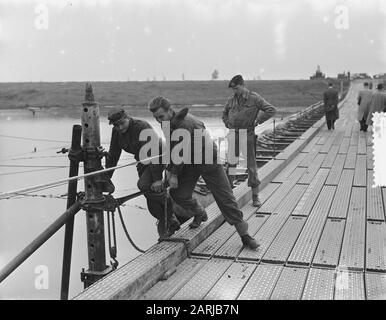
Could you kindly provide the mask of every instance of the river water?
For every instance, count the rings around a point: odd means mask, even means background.
[[[62,148],[70,146],[72,126],[81,123],[79,119],[37,111],[35,115],[29,110],[0,110],[0,193],[54,181],[68,177],[68,168],[69,162],[66,155],[55,153]],[[59,187],[49,189],[0,201],[0,270],[60,215],[65,211],[66,198],[61,196],[67,192],[67,184]],[[0,299],[60,299],[60,289],[64,232],[63,227],[14,272],[0,284]],[[129,202],[122,210],[126,225],[132,238],[139,247],[146,250],[157,242],[156,221],[146,210],[146,201],[142,196]],[[75,218],[73,249],[70,286],[70,298],[83,290],[83,284],[80,280],[81,269],[88,267],[86,236],[86,222],[84,211],[80,211]],[[116,187],[115,197],[122,196],[137,191],[136,187],[137,175],[135,166],[122,168],[113,175],[113,182]],[[134,258],[139,254],[128,242],[117,217],[117,259],[121,266]],[[224,131],[221,119],[216,117],[202,119],[214,136],[219,135]],[[101,118],[101,135],[102,145],[108,150],[111,130],[105,118]],[[123,152],[119,164],[129,163],[134,157]],[[159,124],[149,117],[147,121],[160,132]],[[78,184],[78,190],[85,190],[82,179]],[[106,247],[107,262],[109,260],[108,251]],[[79,174],[83,173],[82,167]]]

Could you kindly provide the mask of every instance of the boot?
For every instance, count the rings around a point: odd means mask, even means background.
[[[195,215],[192,223],[189,224],[189,227],[193,229],[196,228],[198,228],[201,224],[201,222],[204,222],[208,220],[208,217],[206,212],[204,210],[204,212],[198,215]]]
[[[245,221],[243,221],[235,225],[235,227],[237,231],[241,238],[243,245],[253,250],[256,250],[260,245],[255,239],[248,234],[248,223]]]
[[[256,187],[252,187],[252,196],[253,206],[258,208],[262,205],[259,199],[259,188],[258,186]]]
[[[158,220],[157,225],[157,230],[160,237],[160,239],[167,238],[168,238],[172,235],[178,230],[180,229],[180,224],[174,213],[173,213],[171,217],[168,220],[168,228],[166,231],[165,228],[164,221]]]

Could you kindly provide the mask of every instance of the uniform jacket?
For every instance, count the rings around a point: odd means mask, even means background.
[[[276,108],[269,103],[258,94],[248,90],[246,93],[240,96],[235,95],[229,98],[224,108],[222,120],[227,128],[234,129],[254,129],[255,126],[264,122],[276,114]]]
[[[191,153],[190,158],[190,164],[195,164],[195,151],[195,146],[194,129],[202,129],[204,134],[201,140],[201,146],[200,150],[201,156],[201,162],[196,164],[205,164],[205,142],[212,147],[213,154],[212,163],[217,163],[217,146],[206,130],[204,123],[192,115],[188,113],[189,109],[185,108],[176,113],[175,111],[170,123],[171,133],[178,129],[183,129],[187,130],[190,134],[190,149]],[[178,174],[183,170],[184,163],[178,164],[173,163],[173,160],[171,156],[171,164],[167,166],[167,170],[174,174]],[[174,147],[182,141],[182,137],[179,141],[170,141],[170,150],[172,151]]]
[[[145,129],[150,129],[153,131],[154,137],[159,137],[148,122],[134,118],[130,118],[130,123],[127,131],[123,135],[115,128],[113,127],[109,150],[106,163],[106,168],[108,168],[116,166],[120,157],[122,150],[127,152],[133,154],[136,161],[140,161],[141,160],[139,156],[141,148],[151,139],[149,137],[147,141],[140,141],[139,138],[141,131]],[[162,164],[144,164],[140,162],[137,165],[137,171],[142,172],[145,166],[149,165],[153,176],[153,181],[162,180],[162,176],[163,168]],[[162,142],[159,138],[160,153],[161,155],[162,147]],[[110,177],[112,176],[114,170],[111,170]],[[152,157],[156,155],[151,155]]]
[[[324,106],[327,120],[334,120],[339,119],[339,111],[338,107],[339,99],[339,95],[337,90],[333,88],[329,88],[324,92],[323,96]]]
[[[379,90],[372,94],[371,100],[369,106],[369,113],[368,115],[366,124],[369,125],[373,125],[372,117],[374,112],[386,112],[386,94],[383,92]]]
[[[370,103],[372,96],[372,91],[367,89],[363,89],[365,90],[361,90],[358,95],[358,110],[357,119],[358,121],[362,121],[363,117],[366,120],[368,116],[369,109]]]

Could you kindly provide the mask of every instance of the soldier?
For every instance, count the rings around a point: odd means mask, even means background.
[[[157,121],[162,124],[163,128],[165,124],[170,124],[170,134],[179,129],[178,133],[186,132],[186,136],[190,137],[189,141],[184,141],[176,142],[170,141],[171,155],[171,161],[166,170],[171,196],[175,202],[185,209],[194,213],[194,218],[189,228],[198,228],[202,222],[207,221],[208,217],[204,208],[192,197],[194,188],[201,174],[207,186],[212,193],[216,202],[226,221],[235,227],[241,238],[243,244],[254,250],[260,245],[248,233],[248,224],[243,218],[243,213],[239,209],[228,180],[224,169],[222,165],[217,163],[217,147],[214,141],[207,133],[204,123],[188,113],[188,108],[184,108],[180,112],[176,113],[167,99],[160,96],[152,99],[149,104],[149,109]],[[173,158],[173,149],[181,143],[190,148],[190,161],[182,161],[178,164],[177,160]],[[197,143],[194,130],[202,131],[202,139],[200,144]],[[195,150],[199,144],[200,150]]]
[[[386,112],[386,95],[383,89],[384,89],[383,85],[384,84],[380,83],[377,85],[377,89],[372,95],[369,107],[369,111],[366,124],[369,126],[373,126],[373,122],[372,117],[373,119],[373,113],[378,112]]]
[[[109,124],[113,126],[109,151],[107,155],[106,168],[108,168],[116,166],[123,150],[134,155],[136,161],[145,160],[140,158],[139,154],[141,149],[148,141],[140,141],[139,137],[142,130],[149,129],[153,132],[152,137],[157,137],[161,149],[162,143],[156,133],[148,122],[128,116],[122,108],[113,108],[108,114]],[[180,224],[173,212],[170,198],[167,199],[168,231],[164,227],[164,215],[165,197],[167,197],[166,191],[163,186],[162,175],[164,168],[163,163],[155,164],[151,163],[145,164],[138,162],[137,166],[137,170],[139,178],[137,185],[146,198],[149,212],[158,220],[158,232],[161,238],[168,237],[180,228]],[[113,174],[114,170],[108,172],[111,178]]]
[[[333,84],[329,82],[329,87],[323,94],[323,98],[325,111],[326,119],[328,130],[334,130],[335,128],[335,121],[340,118],[339,117],[339,112],[338,105],[339,95],[337,90],[333,88]]]
[[[223,111],[223,115],[222,119],[226,127],[230,129],[235,129],[235,135],[230,135],[230,138],[235,138],[236,151],[236,158],[241,152],[247,159],[248,185],[252,190],[252,194],[253,206],[260,207],[261,203],[259,199],[259,187],[260,181],[258,178],[256,159],[256,142],[255,127],[259,124],[263,123],[275,115],[277,109],[269,103],[258,94],[250,91],[245,86],[244,81],[241,75],[236,75],[230,80],[228,87],[232,88],[234,95],[228,99]],[[247,129],[247,143],[238,144],[239,138],[239,129]]]
[[[368,82],[364,82],[364,89],[359,92],[357,101],[358,107],[358,111],[357,120],[359,121],[360,125],[360,131],[362,131],[366,132],[368,128],[368,127],[366,123],[369,111],[369,106],[371,99],[372,95],[372,91],[370,89],[369,91],[369,86]]]

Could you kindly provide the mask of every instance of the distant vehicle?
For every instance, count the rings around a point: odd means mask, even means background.
[[[386,73],[381,73],[374,75],[373,78],[376,79],[386,79]]]
[[[351,78],[354,79],[371,79],[373,78],[366,73],[355,73],[351,75]]]

